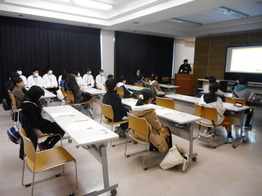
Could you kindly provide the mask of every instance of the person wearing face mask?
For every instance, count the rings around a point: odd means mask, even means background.
[[[55,93],[58,89],[58,84],[56,76],[54,75],[52,70],[49,66],[49,68],[47,68],[46,73],[43,77],[43,87],[49,91]]]
[[[16,73],[20,75],[20,78],[22,78],[24,85],[27,86],[27,79],[23,74],[22,76],[22,71],[20,67],[17,67],[16,69]]]
[[[21,108],[22,102],[23,102],[25,97],[25,93],[27,92],[25,88],[24,88],[25,86],[23,81],[22,78],[18,77],[14,78],[11,80],[13,81],[15,85],[12,91],[11,92],[14,96],[16,100],[16,104],[17,108]]]
[[[100,70],[99,73],[100,74],[96,76],[96,86],[98,89],[105,90],[105,85],[106,79],[104,75],[104,71],[102,70]]]
[[[28,80],[28,86],[29,88],[34,85],[36,85],[40,87],[43,87],[43,80],[41,76],[39,76],[39,70],[36,68],[35,67],[32,71],[32,75],[28,77],[27,82]]]
[[[78,86],[84,86],[83,77],[82,79],[81,75],[79,71],[75,71],[73,72],[76,77],[76,79]]]
[[[91,71],[88,67],[85,71],[85,73],[83,77],[83,80],[84,86],[94,87],[94,79],[92,75],[91,76]]]

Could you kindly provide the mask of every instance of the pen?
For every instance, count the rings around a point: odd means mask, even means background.
[[[75,116],[73,115],[59,115],[59,117],[71,116]]]

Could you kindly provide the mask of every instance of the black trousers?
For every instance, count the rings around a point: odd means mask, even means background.
[[[47,138],[44,142],[44,144],[47,148],[48,149],[52,148],[60,139],[60,137],[61,135],[62,138],[65,133],[55,122],[52,122],[52,123],[45,127],[41,129],[40,129],[42,133],[51,134],[59,134],[60,136],[53,136],[53,137],[51,136]]]

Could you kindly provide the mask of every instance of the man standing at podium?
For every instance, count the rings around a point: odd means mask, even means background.
[[[190,64],[188,64],[188,60],[186,58],[184,61],[184,64],[181,65],[178,71],[178,74],[189,74],[191,71],[192,70]]]

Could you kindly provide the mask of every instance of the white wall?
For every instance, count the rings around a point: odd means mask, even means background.
[[[181,64],[183,64],[183,60],[186,59],[188,59],[188,62],[191,66],[193,70],[194,61],[195,43],[195,39],[175,39],[174,56],[174,72],[173,74],[178,72],[178,70]]]
[[[108,74],[114,74],[114,38],[115,34],[114,31],[101,30],[101,68],[104,70],[106,78]]]

